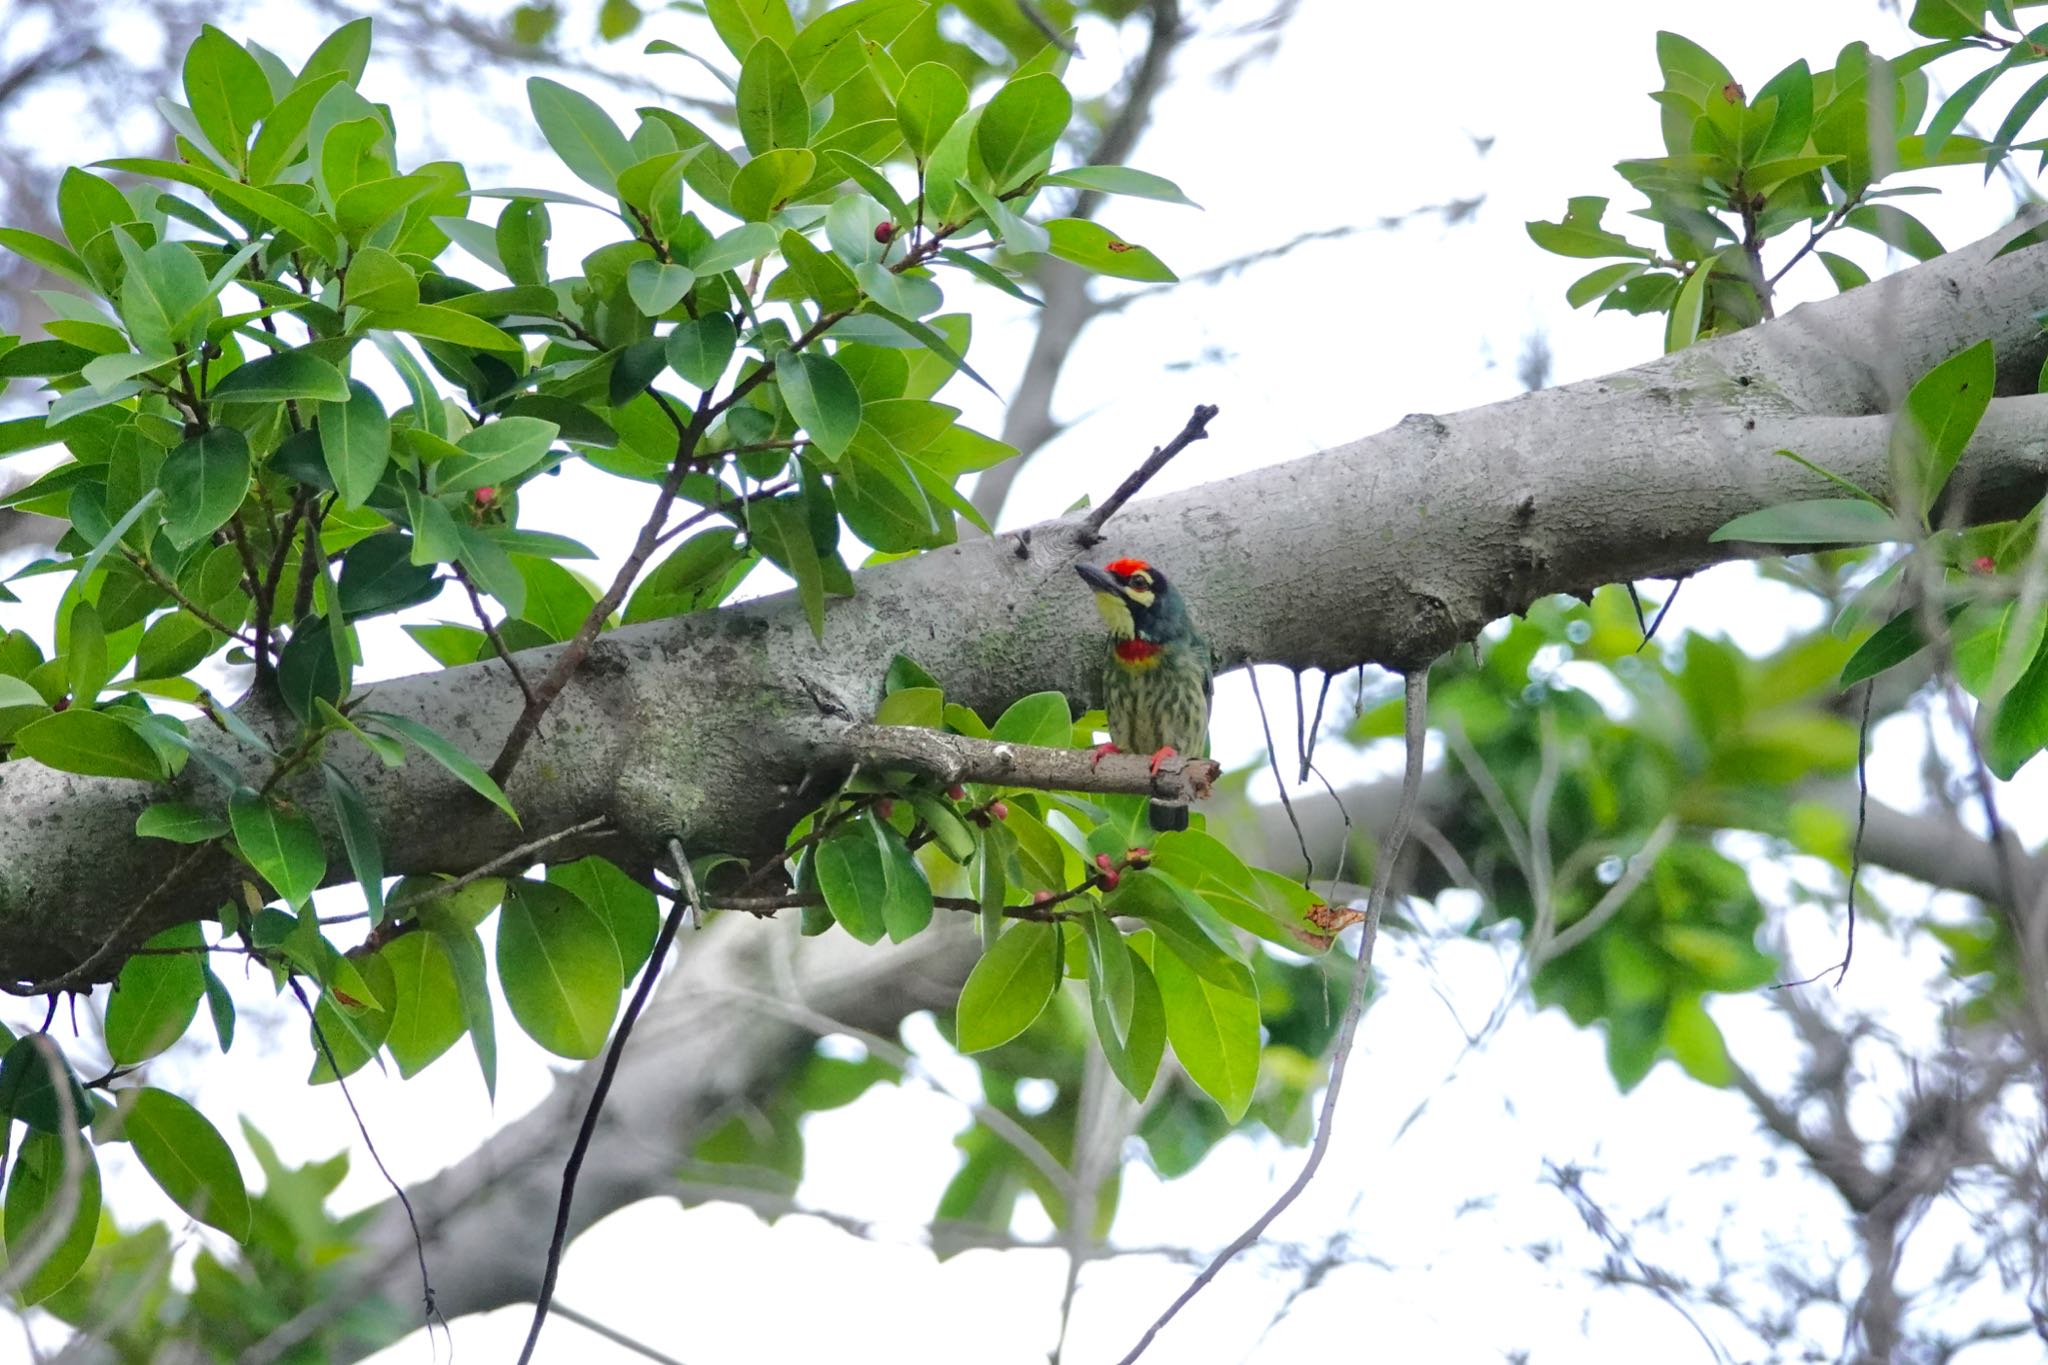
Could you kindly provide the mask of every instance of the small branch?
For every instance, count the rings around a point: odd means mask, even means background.
[[[74,967],[58,975],[22,985],[0,984],[0,991],[22,997],[34,997],[90,986],[92,971],[118,952],[130,929],[140,921],[158,899],[174,888],[187,870],[215,846],[213,840],[193,846],[173,864],[158,882],[123,918],[97,949]]]
[[[123,546],[122,556],[153,584],[170,596],[178,606],[210,629],[255,648],[257,643],[255,637],[232,628],[192,600],[149,559]]]
[[[686,914],[699,902],[699,895],[686,853],[679,842],[671,838],[668,846],[679,884],[655,944],[641,972],[640,979],[610,1043],[564,1169],[559,1203],[541,1285],[536,1298],[534,1317],[518,1361],[522,1365],[531,1361],[548,1314],[568,1236],[575,1186],[628,1039],[644,1007]]]
[[[1076,537],[1084,548],[1099,543],[1101,527],[1133,496],[1175,456],[1193,442],[1207,438],[1207,424],[1220,411],[1215,405],[1203,404],[1196,407],[1181,432],[1165,446],[1155,448],[1145,462],[1119,486],[1111,496],[1089,514]]]
[[[501,636],[498,626],[490,617],[479,592],[470,576],[459,562],[452,562],[449,566],[468,597],[476,620],[520,691],[529,710],[541,709],[533,689]]]
[[[1377,932],[1394,874],[1419,802],[1427,728],[1427,667],[1406,676],[1406,757],[1401,802],[1382,844],[1363,926],[1358,958],[1347,1004],[1333,1047],[1330,1073],[1309,1155],[1297,1177],[1264,1213],[1224,1248],[1143,1334],[1118,1365],[1133,1365],[1171,1319],[1212,1281],[1233,1258],[1259,1241],[1268,1226],[1295,1201],[1313,1179],[1329,1147],[1335,1108],[1364,1006]]]
[[[409,910],[446,896],[507,867],[526,864],[536,860],[535,855],[553,845],[578,836],[601,831],[609,825],[609,817],[600,815],[591,818],[520,845],[446,883],[438,883],[430,889],[386,904],[384,914],[387,923]],[[322,918],[320,922],[325,925],[367,917],[367,911]]]
[[[1038,789],[1141,795],[1172,802],[1185,802],[1209,797],[1221,769],[1213,759],[1174,756],[1162,761],[1154,774],[1148,756],[1116,753],[1097,757],[1090,750],[1052,748],[977,739],[919,727],[859,724],[818,742],[813,751],[820,766],[859,766],[866,769],[909,769],[932,777],[944,785],[972,782]]]

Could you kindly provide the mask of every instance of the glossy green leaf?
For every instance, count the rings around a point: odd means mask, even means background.
[[[1192,1080],[1218,1103],[1228,1121],[1234,1124],[1243,1117],[1255,1093],[1262,1046],[1260,1007],[1256,996],[1233,990],[1190,968],[1170,942],[1162,941],[1161,950],[1152,954],[1151,965],[1164,1008],[1166,1033],[1175,1055]]]
[[[734,212],[743,219],[763,224],[809,183],[816,170],[816,154],[803,148],[784,148],[764,152],[741,167],[733,179],[730,192]]]
[[[1101,224],[1088,220],[1067,218],[1053,220],[1043,225],[1050,236],[1052,254],[1097,273],[1120,278],[1149,282],[1174,282],[1179,278],[1148,249],[1121,239]]]
[[[906,74],[896,102],[896,115],[907,146],[914,158],[921,163],[927,159],[940,140],[966,110],[970,98],[966,84],[951,67],[941,62],[927,61],[915,66]]]
[[[55,1132],[29,1131],[9,1168],[4,1210],[5,1242],[14,1273],[26,1275],[14,1287],[14,1295],[23,1306],[38,1304],[71,1283],[90,1255],[102,1220],[102,1186],[92,1143],[75,1137],[69,1142]],[[63,1231],[50,1241],[49,1219],[64,1216]],[[40,1251],[42,1259],[29,1267],[23,1259],[32,1250]]]
[[[1045,176],[1038,182],[1041,186],[1079,188],[1107,194],[1142,198],[1200,208],[1173,182],[1163,177],[1125,166],[1103,165],[1077,167]]]
[[[183,88],[195,119],[211,144],[239,168],[247,165],[247,147],[258,123],[272,108],[271,89],[261,67],[249,52],[220,30],[206,24],[187,52],[183,68]]]
[[[574,894],[560,885],[517,878],[508,881],[506,900],[499,917],[496,960],[504,995],[515,1019],[534,1041],[557,1055],[582,1061],[602,1052],[622,993],[623,976],[618,946],[606,924]]]
[[[1073,114],[1073,99],[1058,76],[1046,72],[1014,78],[997,91],[984,108],[974,132],[973,150],[995,190],[1006,191],[1047,160]]]
[[[2043,642],[2020,677],[2001,699],[1984,739],[1985,764],[2002,780],[2009,780],[2048,744],[2048,641]]]
[[[304,399],[340,402],[349,399],[349,383],[336,367],[305,351],[288,351],[256,359],[237,367],[212,388],[211,396],[219,400],[254,402]]]
[[[740,70],[736,101],[736,120],[747,149],[756,157],[779,148],[806,148],[810,139],[810,106],[800,80],[785,49],[770,38],[754,44]]]
[[[216,426],[182,443],[165,458],[158,479],[164,495],[165,529],[173,544],[181,548],[203,540],[234,517],[248,491],[253,468],[246,438],[237,428]]]
[[[468,492],[483,487],[502,487],[533,470],[546,459],[560,428],[555,423],[532,417],[508,416],[483,424],[463,436],[457,446],[468,459],[448,459],[436,467],[434,489],[441,494]]]
[[[998,741],[1060,748],[1072,747],[1072,720],[1068,698],[1058,691],[1046,691],[1028,695],[1011,704],[992,727],[992,737]]]
[[[379,950],[392,976],[391,1018],[384,1040],[403,1078],[410,1079],[460,1040],[466,1028],[458,981],[440,935],[418,932],[400,935]]]
[[[384,867],[381,838],[373,812],[351,779],[331,763],[323,762],[321,768],[324,789],[336,818],[350,865],[358,881],[373,926],[382,920]]]
[[[1680,350],[1692,344],[1698,339],[1705,315],[1704,310],[1713,271],[1719,260],[1718,253],[1704,258],[1682,282],[1667,321],[1664,350],[1667,354]]]
[[[526,83],[532,113],[550,147],[577,178],[609,195],[616,193],[618,177],[638,160],[624,135],[603,108],[587,96],[544,77],[533,77]]]
[[[1992,400],[1996,377],[1992,343],[1986,339],[1940,363],[1912,386],[1889,436],[1891,466],[1902,496],[1911,499],[1923,518],[1930,512]]]
[[[716,384],[727,366],[736,346],[737,334],[730,315],[722,313],[710,313],[686,322],[678,323],[667,338],[665,352],[668,365],[678,376],[699,389],[707,389]]]
[[[822,637],[824,627],[825,587],[824,567],[810,529],[809,521],[799,500],[783,497],[750,503],[745,510],[750,545],[794,578],[802,605],[815,635]]]
[[[661,916],[654,892],[603,857],[591,856],[571,863],[549,864],[546,880],[569,890],[605,924],[618,948],[623,978],[630,981],[647,961],[659,932]]]
[[[359,722],[372,723],[408,740],[477,793],[488,800],[516,823],[518,819],[503,792],[481,765],[436,731],[408,717],[380,711],[362,711],[355,714]]]
[[[347,955],[333,954],[330,960],[336,968],[316,1002],[308,1033],[308,1046],[313,1058],[307,1084],[318,1084],[354,1074],[374,1058],[388,1036],[397,989],[395,975],[381,952],[358,949]]]
[[[1887,510],[1861,498],[1803,500],[1777,505],[1738,517],[1713,532],[1711,541],[1745,541],[1768,544],[1876,544],[1900,540],[1905,533]]]
[[[865,821],[856,823],[824,840],[811,852],[810,860],[828,909],[843,928],[860,943],[876,943],[889,931],[884,909],[889,898],[886,876],[875,837],[861,826]]]
[[[982,955],[964,983],[956,1012],[956,1044],[963,1053],[984,1051],[1015,1039],[1038,1018],[1052,997],[1061,979],[1059,926],[1047,923],[1021,920],[1009,926]]]
[[[104,1021],[105,1042],[111,1059],[122,1067],[138,1064],[162,1053],[180,1039],[192,1023],[205,990],[202,972],[204,942],[199,924],[189,922],[160,932],[142,946],[151,950],[191,950],[180,952],[153,951],[135,954],[124,962],[106,1006]]]
[[[92,776],[158,781],[168,775],[163,759],[135,729],[106,712],[75,708],[37,718],[13,733],[12,742],[17,753],[55,769]]]
[[[308,818],[246,788],[235,793],[229,804],[230,821],[237,847],[259,875],[294,908],[303,907],[326,876],[327,855],[317,829]]]
[[[695,276],[688,268],[670,263],[643,260],[634,262],[627,271],[627,288],[635,306],[651,317],[658,317],[675,308],[695,284]]]
[[[122,1130],[145,1169],[170,1198],[189,1215],[240,1240],[248,1235],[251,1211],[245,1185],[230,1148],[211,1123],[187,1102],[168,1092],[152,1087],[141,1087],[125,1110]]]
[[[834,460],[844,455],[860,425],[862,405],[859,392],[842,367],[829,356],[809,351],[799,353],[786,351],[778,358],[776,369],[778,386],[787,405],[812,442]]]
[[[229,826],[225,818],[217,812],[184,802],[159,802],[146,807],[137,817],[135,831],[138,837],[151,837],[184,844],[198,843],[223,836],[229,832]]]

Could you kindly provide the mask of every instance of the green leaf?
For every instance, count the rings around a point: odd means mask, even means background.
[[[1843,220],[1845,225],[1865,232],[1922,262],[1944,254],[1945,249],[1931,231],[1911,215],[1892,204],[1867,204],[1848,213]]]
[[[54,1040],[43,1034],[25,1034],[12,1042],[0,1063],[0,1112],[36,1131],[56,1135],[75,1130],[92,1116],[92,1103]]]
[[[108,169],[161,178],[202,189],[217,200],[235,205],[293,235],[330,262],[341,256],[341,238],[329,223],[280,195],[239,182],[206,167],[150,158],[116,158],[94,163]]]
[[[1007,191],[1048,158],[1073,115],[1073,100],[1059,77],[1046,72],[1013,78],[993,96],[983,110],[973,136],[973,149],[996,191]]]
[[[741,68],[736,97],[736,120],[748,151],[756,157],[776,149],[808,147],[810,137],[810,110],[803,86],[784,48],[771,39],[763,39],[752,46]]]
[[[1673,999],[1665,1016],[1664,1045],[1688,1074],[1703,1084],[1725,1088],[1733,1082],[1733,1070],[1722,1034],[1706,1011],[1699,994],[1687,994]]]
[[[1905,533],[1888,511],[1860,498],[1802,500],[1766,508],[1733,519],[1710,535],[1712,541],[1744,541],[1767,544],[1873,544],[1899,541]]]
[[[1881,673],[1915,656],[1928,645],[1919,610],[1907,610],[1897,614],[1869,636],[1843,666],[1839,686],[1844,689]],[[1949,625],[1953,625],[1966,609],[1963,604],[1949,607],[1944,614]]]
[[[397,936],[379,950],[392,976],[390,1022],[384,1040],[403,1078],[410,1079],[459,1040],[466,1029],[459,985],[442,939],[438,934],[420,932]]]
[[[164,460],[158,480],[164,495],[165,532],[179,549],[199,543],[234,517],[249,489],[252,467],[247,440],[237,428],[216,426],[179,445]]]
[[[1985,761],[1995,775],[2008,781],[2048,744],[2048,638],[2044,640],[2023,673],[1998,704],[1998,709],[1985,735]]]
[[[744,59],[762,38],[771,39],[786,49],[794,43],[796,36],[795,25],[786,0],[705,0],[703,7],[719,36],[735,57]]]
[[[9,1172],[4,1209],[5,1241],[16,1273],[25,1275],[12,1291],[23,1306],[38,1304],[71,1283],[92,1251],[103,1211],[101,1180],[92,1144],[75,1138],[69,1142],[56,1133],[32,1131],[27,1134]],[[42,1259],[31,1267],[22,1259],[31,1248],[43,1247],[48,1232],[44,1220],[62,1214],[68,1217],[64,1232],[45,1248]],[[76,1176],[67,1180],[71,1162],[76,1162]]]
[[[748,263],[772,253],[780,242],[776,231],[765,223],[745,223],[715,239],[692,254],[687,262],[700,279]]]
[[[1142,198],[1200,208],[1173,182],[1163,177],[1124,166],[1104,165],[1078,167],[1045,176],[1038,182],[1040,186],[1080,188],[1108,194]]]
[[[1667,354],[1683,349],[1698,339],[1712,273],[1719,260],[1718,253],[1702,259],[1681,285],[1667,321],[1664,350]]]
[[[1050,236],[1050,254],[1098,273],[1115,277],[1148,282],[1176,282],[1178,277],[1145,247],[1120,239],[1104,226],[1091,220],[1066,218],[1053,220],[1043,225]]]
[[[467,492],[483,487],[506,485],[543,463],[560,429],[555,423],[532,417],[507,416],[483,424],[463,436],[457,446],[469,459],[458,461],[452,458],[436,466],[435,491],[440,494]]]
[[[818,353],[784,351],[776,361],[777,382],[787,406],[814,444],[835,460],[845,453],[860,425],[862,405],[858,391],[842,367],[831,357]]]
[[[1255,1093],[1262,1045],[1260,1009],[1256,995],[1247,995],[1220,985],[1192,969],[1166,941],[1162,950],[1154,953],[1150,962],[1163,1004],[1167,1038],[1189,1077],[1221,1106],[1225,1119],[1234,1124],[1244,1116]]]
[[[396,978],[381,952],[359,948],[346,955],[329,951],[329,970],[324,989],[315,1003],[307,1041],[314,1057],[306,1083],[319,1084],[355,1073],[375,1057],[388,1035],[396,993]]]
[[[932,889],[903,838],[887,821],[869,818],[866,823],[872,828],[883,885],[882,916],[891,942],[901,943],[921,932],[928,926],[934,912]]]
[[[523,354],[524,348],[518,338],[489,323],[448,306],[422,304],[409,308],[379,311],[371,315],[374,326],[404,332],[426,339],[442,341],[476,350]]]
[[[638,160],[624,134],[596,102],[572,89],[542,77],[532,77],[526,85],[534,117],[551,148],[575,176],[608,195],[616,194],[618,177]]]
[[[675,308],[695,284],[695,276],[688,268],[670,263],[643,260],[633,262],[627,270],[627,288],[635,306],[650,317],[658,317]]]
[[[439,733],[411,718],[381,711],[363,711],[356,714],[360,722],[371,722],[411,742],[478,794],[483,796],[517,824],[519,819],[499,786],[480,765]]]
[[[240,1240],[248,1237],[251,1209],[243,1179],[229,1146],[211,1124],[185,1100],[155,1087],[140,1087],[124,1114],[122,1130],[145,1169],[170,1198],[189,1215]]]
[[[1939,364],[1914,384],[1893,424],[1890,439],[1891,467],[1902,498],[1914,506],[1923,518],[1930,512],[1984,414],[1993,395],[1996,377],[1992,343],[1987,338]]]
[[[105,1041],[111,1060],[122,1067],[138,1064],[162,1053],[180,1039],[192,1023],[203,993],[203,938],[199,924],[189,923],[166,929],[142,945],[149,949],[189,949],[193,951],[137,953],[124,962],[106,1006],[104,1027]]]
[[[280,656],[277,667],[277,690],[295,717],[304,722],[311,722],[320,706],[340,703],[351,685],[353,664],[345,641],[338,643],[329,619],[322,617],[302,621],[293,631]]]
[[[1099,1041],[1113,1073],[1135,1098],[1142,1100],[1150,1093],[1166,1044],[1163,1004],[1152,972],[1106,917],[1096,910],[1089,918],[1088,965],[1090,1003]],[[1128,1012],[1122,1005],[1128,997]]]
[[[327,855],[316,827],[301,812],[286,810],[247,788],[237,791],[230,800],[229,813],[236,844],[251,866],[295,909],[303,907],[326,876]]]
[[[729,587],[730,575],[735,566],[751,562],[746,551],[737,546],[737,532],[728,527],[718,527],[685,539],[673,552],[644,577],[626,606],[623,621],[628,624],[699,610],[722,599]]]
[[[731,182],[730,191],[734,213],[744,219],[763,224],[809,183],[816,170],[816,154],[803,148],[784,148],[765,152],[742,166]]]
[[[1058,691],[1046,691],[1028,695],[1011,704],[992,727],[992,739],[1011,743],[1063,748],[1072,747],[1072,720],[1068,698]]]
[[[917,162],[924,163],[944,135],[967,109],[969,92],[964,80],[943,62],[927,61],[912,68],[906,75],[896,101],[896,115],[909,151]]]
[[[710,313],[686,322],[678,323],[668,336],[665,353],[668,365],[678,376],[699,389],[707,389],[716,384],[728,364],[735,349],[737,334],[730,314]]]
[[[229,833],[228,821],[215,812],[185,802],[158,802],[146,807],[137,817],[135,832],[138,837],[152,837],[183,844],[201,843]]]
[[[319,452],[345,508],[359,508],[375,490],[391,458],[391,421],[370,386],[357,379],[349,379],[345,402],[319,404]]]
[[[89,602],[79,599],[69,612],[69,635],[65,645],[66,676],[67,687],[74,705],[90,707],[96,700],[111,673],[105,634],[97,609]]]
[[[456,998],[489,1094],[495,1096],[495,1023],[486,963],[479,937],[474,927],[445,912],[431,914],[424,910],[421,918],[446,954],[457,984]]]
[[[351,779],[331,763],[321,764],[323,784],[342,836],[346,853],[365,900],[371,923],[375,925],[382,920],[384,868],[380,836],[373,813]]]
[[[212,387],[210,396],[218,400],[252,402],[306,399],[341,402],[350,398],[350,386],[338,368],[305,351],[287,351],[243,363]]]
[[[582,1061],[602,1052],[622,993],[623,975],[618,946],[606,924],[572,892],[557,884],[516,878],[509,881],[497,933],[497,963],[504,995],[515,1019],[534,1041],[554,1054]]]
[[[1037,1019],[1051,999],[1061,980],[1060,928],[1054,924],[1020,920],[999,936],[980,958],[964,983],[956,1012],[956,1045],[964,1054],[984,1051],[1015,1039]]]
[[[1821,251],[1816,253],[1829,274],[1838,292],[1844,292],[1868,283],[1870,278],[1860,265],[1846,258],[1830,252]]]
[[[618,949],[623,980],[631,980],[649,958],[660,929],[661,917],[655,894],[604,857],[590,856],[572,863],[548,865],[547,880],[570,891],[605,924]]]
[[[34,232],[15,228],[0,228],[0,245],[34,264],[87,290],[97,292],[98,287],[84,263],[77,255],[61,244]]]
[[[41,717],[15,731],[11,738],[16,752],[57,770],[95,776],[157,781],[169,775],[162,757],[136,730],[107,712],[75,708]]]
[[[811,533],[809,522],[800,498],[782,497],[747,504],[746,513],[749,543],[796,581],[799,597],[814,634],[821,638],[824,630],[825,590],[824,566]]]
[[[1528,235],[1540,247],[1555,254],[1585,258],[1624,256],[1649,260],[1655,257],[1655,251],[1633,245],[1625,238],[1603,228],[1600,223],[1609,201],[1599,196],[1580,196],[1569,199],[1566,213],[1559,222],[1532,221],[1526,224]]]
[[[206,24],[187,52],[183,68],[183,87],[194,117],[209,142],[239,168],[248,165],[247,147],[257,124],[272,108],[271,89],[260,65],[249,52],[220,30]]]
[[[367,536],[347,549],[336,589],[342,615],[350,621],[398,610],[430,600],[440,592],[434,564],[415,564],[411,537],[394,529]]]
[[[193,328],[194,314],[209,297],[208,278],[196,255],[184,242],[161,242],[144,250],[138,247],[126,229],[114,232],[127,268],[120,289],[120,315],[140,353],[168,358],[184,350]]]
[[[884,909],[888,898],[888,885],[876,838],[856,822],[820,843],[809,857],[828,909],[851,936],[863,944],[875,944],[889,931]]]

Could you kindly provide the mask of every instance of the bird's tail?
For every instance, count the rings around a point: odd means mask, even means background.
[[[1153,830],[1162,832],[1183,831],[1189,827],[1190,811],[1186,803],[1172,803],[1154,800],[1149,803],[1149,824]]]

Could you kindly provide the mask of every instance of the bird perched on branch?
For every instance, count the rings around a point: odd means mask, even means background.
[[[1212,691],[1212,661],[1208,646],[1197,631],[1183,598],[1159,570],[1140,559],[1120,558],[1104,566],[1076,565],[1077,573],[1090,588],[1111,635],[1105,674],[1105,704],[1111,741],[1096,753],[1123,751],[1151,755],[1154,774],[1169,756],[1200,756],[1205,752]],[[1157,831],[1184,830],[1190,821],[1187,804],[1154,800],[1149,807],[1150,825]]]

